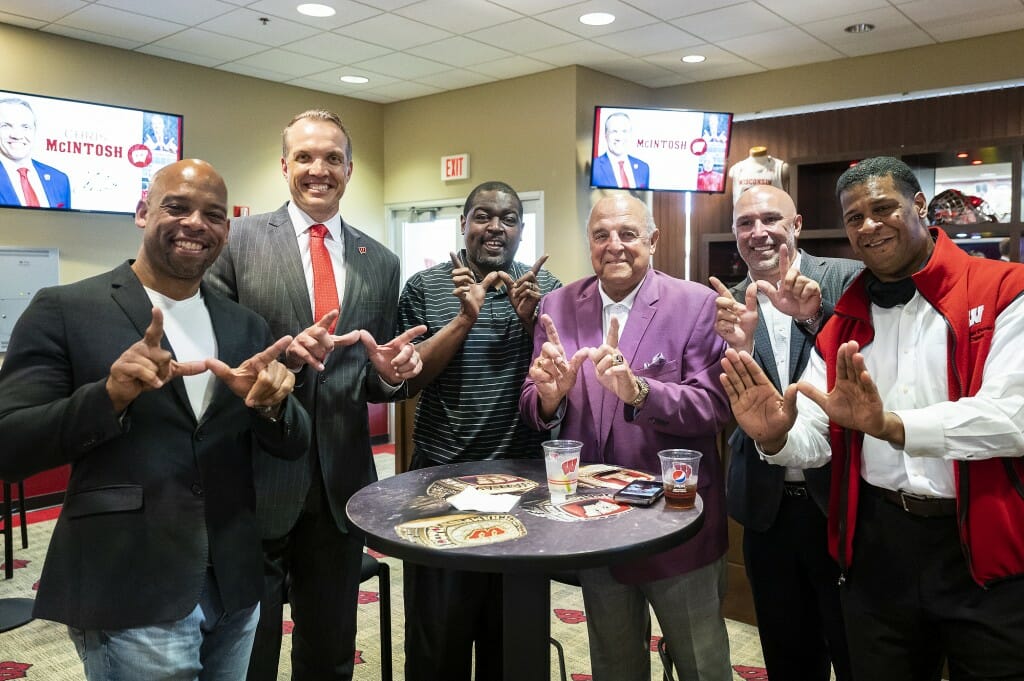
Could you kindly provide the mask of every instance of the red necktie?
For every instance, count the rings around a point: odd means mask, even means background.
[[[328,230],[323,224],[314,224],[309,229],[311,261],[313,273],[314,303],[314,322],[318,321],[331,311],[339,308],[339,300],[331,257],[326,248],[324,241],[325,236]],[[333,332],[336,322],[329,329]]]
[[[625,161],[618,161],[619,171],[619,178],[620,186],[624,188],[629,188],[630,184],[629,179],[624,167]]]
[[[34,207],[39,207],[40,205],[38,198],[28,179],[29,168],[18,168],[17,170],[20,176],[20,182],[25,201],[25,206]]]

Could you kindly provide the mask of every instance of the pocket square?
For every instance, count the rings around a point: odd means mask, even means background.
[[[645,362],[643,366],[645,370],[653,368],[657,368],[665,364],[666,359],[662,353],[658,351],[649,362]]]

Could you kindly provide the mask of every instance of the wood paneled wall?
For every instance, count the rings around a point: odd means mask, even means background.
[[[1006,88],[996,90],[737,122],[734,126],[729,156],[730,166],[746,157],[751,146],[765,145],[772,156],[786,160],[791,166],[790,192],[796,194],[795,166],[804,163],[852,160],[875,155],[902,155],[945,150],[964,146],[1024,144],[1024,88]],[[682,243],[683,194],[657,193],[654,198],[654,213],[663,244],[672,247],[660,249],[655,263],[658,268],[674,276],[683,277],[682,249],[674,246]],[[693,195],[691,267],[695,279],[698,273],[700,243],[702,234],[722,233],[730,231],[732,200],[729,192],[723,195]],[[805,202],[812,202],[814,197],[795,195],[800,212]],[[805,228],[832,227],[836,225],[806,225]]]

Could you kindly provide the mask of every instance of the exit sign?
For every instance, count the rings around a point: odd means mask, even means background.
[[[469,154],[457,154],[459,155],[445,156],[441,158],[441,167],[442,181],[469,179]]]

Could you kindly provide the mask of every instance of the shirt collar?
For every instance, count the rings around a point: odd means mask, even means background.
[[[637,296],[640,288],[647,277],[645,274],[644,279],[625,297],[620,301],[614,301],[608,296],[599,281],[598,289],[602,300],[602,307],[606,308],[611,305],[623,305],[627,310],[631,310]]]
[[[339,242],[342,240],[342,220],[339,212],[326,221],[320,222],[313,219],[296,205],[294,201],[289,201],[287,208],[296,236],[303,234],[314,224],[324,224],[333,239]]]

